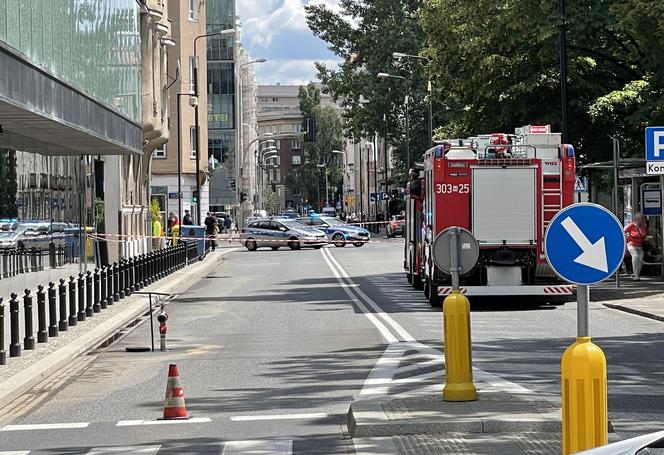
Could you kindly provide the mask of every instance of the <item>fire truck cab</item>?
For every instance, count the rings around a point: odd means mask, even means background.
[[[516,129],[514,134],[497,133],[478,136],[464,140],[449,140],[424,153],[424,165],[418,176],[419,195],[408,192],[412,201],[407,209],[405,267],[414,287],[422,286],[431,305],[438,306],[452,290],[450,276],[436,267],[432,255],[434,239],[445,229],[456,226],[468,229],[480,243],[480,257],[476,268],[461,278],[461,292],[469,296],[527,296],[536,301],[559,303],[567,301],[574,291],[572,286],[563,284],[552,271],[546,261],[543,239],[549,222],[562,208],[573,203],[576,167],[574,147],[561,143],[561,133],[552,133],[549,126],[527,126]]]

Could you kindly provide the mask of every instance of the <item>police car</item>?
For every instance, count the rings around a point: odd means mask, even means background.
[[[370,235],[369,231],[361,227],[352,225],[345,224],[339,220],[333,217],[319,216],[308,216],[310,217],[297,218],[299,222],[315,228],[324,231],[333,244],[337,247],[344,247],[347,243],[351,243],[357,247],[361,247],[370,240]]]
[[[315,228],[303,224],[291,219],[264,218],[251,221],[242,232],[241,236],[242,244],[250,251],[254,251],[261,247],[269,247],[276,251],[281,247],[288,247],[294,250],[300,249],[301,247],[310,246],[316,249],[323,247],[327,242],[325,233]]]

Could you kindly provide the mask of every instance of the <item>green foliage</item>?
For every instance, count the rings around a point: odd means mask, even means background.
[[[375,131],[384,136],[387,126],[389,143],[397,148],[395,155],[395,164],[403,168],[406,141],[404,100],[407,92],[407,86],[403,81],[392,79],[378,79],[377,74],[383,72],[408,77],[411,90],[410,121],[411,150],[413,158],[428,148],[430,140],[428,136],[428,109],[426,100],[427,80],[426,67],[420,60],[405,60],[400,64],[395,64],[391,54],[396,51],[416,55],[420,52],[424,38],[417,14],[421,5],[422,0],[407,0],[396,2],[392,0],[341,0],[339,12],[335,12],[321,4],[306,6],[307,22],[314,34],[326,41],[330,49],[344,62],[336,69],[317,62],[318,76],[326,88],[344,108],[343,125],[347,135],[356,138],[373,137]],[[360,103],[360,96],[371,102],[364,105]]]
[[[320,103],[320,89],[311,82],[308,86],[299,88],[299,98],[301,111],[304,116],[315,116],[317,127],[317,135],[315,143],[302,142],[302,150],[303,158],[302,165],[297,167],[286,178],[286,184],[292,192],[312,201],[318,200],[319,188],[321,197],[324,200],[324,169],[317,166],[322,165],[327,166],[329,188],[337,187],[342,178],[342,171],[339,166],[332,166],[334,156],[332,150],[340,150],[342,143],[342,126],[340,116],[334,108],[328,106],[322,107]]]
[[[152,217],[152,219],[156,219],[157,217],[161,215],[161,209],[158,198],[152,198],[150,206],[150,210]]]

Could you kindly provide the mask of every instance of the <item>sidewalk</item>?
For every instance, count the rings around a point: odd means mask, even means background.
[[[592,287],[590,297],[592,302],[599,303],[609,308],[615,309],[664,322],[664,282],[658,278],[646,277],[642,277],[640,281],[636,281],[626,276],[621,276],[620,288],[616,287],[615,280],[607,281]]]
[[[23,351],[21,357],[10,358],[7,352],[7,365],[0,366],[0,409],[45,377],[64,367],[73,359],[89,350],[99,346],[141,316],[146,314],[149,304],[147,295],[133,294],[102,311],[64,332],[60,332],[58,337],[49,338],[48,344],[36,344],[36,349],[31,351]],[[153,291],[174,295],[183,293],[205,275],[219,266],[224,254],[234,250],[227,249],[209,254],[205,260],[193,263],[164,279],[144,288],[141,292]],[[8,325],[6,320],[6,330]]]

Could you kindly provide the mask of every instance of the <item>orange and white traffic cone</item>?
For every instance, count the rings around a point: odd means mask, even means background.
[[[179,372],[177,366],[174,364],[170,364],[169,367],[166,394],[164,404],[163,420],[190,419],[186,409],[184,395],[184,390],[180,382]]]

